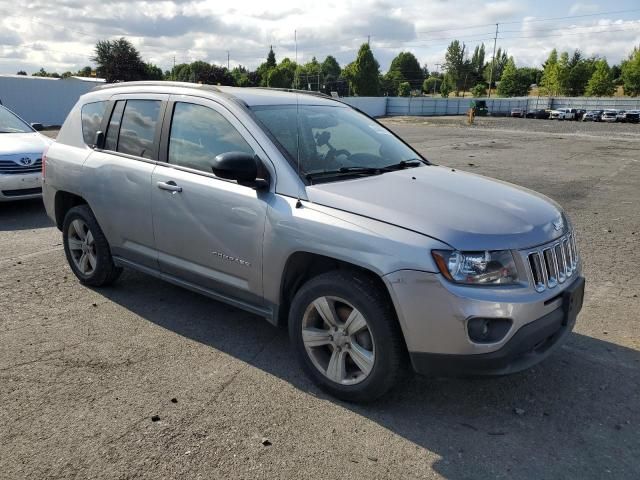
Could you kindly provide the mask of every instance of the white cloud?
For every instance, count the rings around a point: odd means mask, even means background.
[[[585,54],[607,56],[610,62],[619,62],[640,40],[640,21],[586,18],[553,22],[538,22],[532,15],[541,11],[527,2],[512,0],[327,0],[321,2],[306,0],[235,0],[226,4],[210,0],[175,0],[171,1],[133,0],[31,0],[22,9],[10,9],[0,6],[0,72],[13,73],[22,68],[31,73],[42,67],[52,71],[76,70],[89,64],[96,41],[126,36],[141,51],[143,58],[169,70],[172,64],[198,60],[226,64],[228,49],[232,66],[239,64],[254,68],[265,59],[269,45],[273,45],[278,59],[295,56],[294,29],[297,33],[299,61],[308,61],[313,55],[320,59],[332,53],[342,65],[354,59],[358,48],[369,36],[374,53],[384,71],[398,51],[409,50],[432,68],[443,60],[447,44],[454,38],[464,41],[471,50],[483,40],[489,53],[496,21],[503,23],[498,44],[509,51],[520,65],[540,65],[553,47],[563,50],[581,49]],[[589,14],[599,7],[594,3],[576,2],[569,9],[572,15]],[[545,17],[566,15],[566,11],[545,12]],[[601,4],[600,11],[608,9]]]

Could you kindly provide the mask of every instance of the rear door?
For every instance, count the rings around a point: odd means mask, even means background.
[[[134,95],[117,95],[112,98],[102,127],[106,134],[104,149],[93,152],[85,163],[86,177],[89,183],[86,190],[89,203],[110,244],[113,255],[153,269],[158,268],[153,232],[151,198],[151,178],[158,156],[158,147],[164,111],[169,95],[138,94]]]
[[[267,206],[271,193],[240,185],[233,181],[218,178],[212,173],[210,162],[216,155],[230,151],[240,151],[255,154],[266,160],[266,155],[244,126],[225,108],[213,101],[189,96],[172,96],[167,107],[160,157],[164,162],[159,163],[153,174],[152,190],[154,230],[161,272],[232,298],[256,305],[262,303],[262,248]]]

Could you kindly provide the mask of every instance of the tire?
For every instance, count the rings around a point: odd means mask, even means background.
[[[65,216],[62,229],[64,250],[68,262],[73,272],[82,284],[94,287],[106,286],[113,283],[121,275],[122,269],[114,264],[109,245],[96,219],[88,205],[80,205],[70,209]]]
[[[405,357],[405,345],[395,313],[386,291],[370,278],[357,272],[340,270],[326,273],[313,278],[303,285],[295,295],[289,313],[289,333],[297,357],[307,374],[318,387],[336,397],[351,402],[368,402],[376,399],[388,392],[405,369],[402,364]],[[338,329],[333,332],[325,319],[328,312]],[[339,368],[331,369],[332,360]],[[310,346],[311,342],[325,343]],[[357,319],[349,324],[349,318]]]

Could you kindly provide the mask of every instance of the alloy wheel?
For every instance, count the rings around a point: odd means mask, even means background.
[[[302,322],[302,340],[306,351],[314,366],[325,376],[332,381],[344,385],[353,385],[364,381],[372,371],[375,361],[375,346],[372,334],[366,319],[353,305],[343,299],[336,297],[323,296],[316,299],[306,309]]]
[[[69,225],[67,233],[67,238],[69,250],[74,263],[76,267],[83,275],[90,276],[95,270],[97,262],[96,246],[94,237],[87,224],[82,219],[75,219]]]

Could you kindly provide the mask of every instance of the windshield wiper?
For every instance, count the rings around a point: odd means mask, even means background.
[[[355,166],[351,167],[343,167],[333,170],[326,170],[307,173],[304,177],[309,180],[320,177],[342,176],[349,175],[376,175],[390,170],[385,167],[366,167]]]
[[[385,171],[397,170],[401,169],[418,167],[425,164],[421,160],[417,159],[411,159],[409,160],[403,160],[398,163],[381,167]]]

